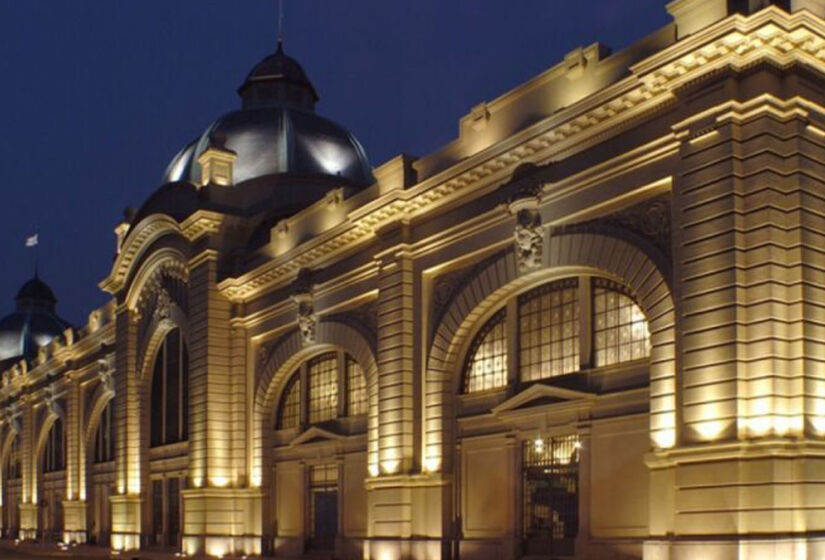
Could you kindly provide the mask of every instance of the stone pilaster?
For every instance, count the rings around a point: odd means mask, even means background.
[[[380,423],[379,428],[379,472],[388,476],[409,472],[414,465],[414,375],[413,370],[414,340],[414,284],[413,261],[402,244],[384,252],[380,259],[378,315],[378,399]],[[403,237],[406,228],[402,227],[397,233],[400,241]]]
[[[19,539],[24,540],[32,540],[37,537],[38,523],[38,497],[36,481],[36,467],[34,463],[35,445],[35,414],[30,402],[26,400],[21,405],[22,412],[21,421],[20,447],[22,484],[22,502],[20,506],[20,532]]]
[[[65,398],[66,412],[66,499],[63,503],[64,525],[63,543],[86,543],[86,515],[85,490],[81,491],[83,481],[81,475],[85,468],[85,450],[83,446],[82,418],[83,414],[80,383],[75,378],[68,384]]]
[[[143,403],[140,384],[137,374],[137,318],[134,312],[123,307],[116,314],[115,392],[123,397],[115,400],[114,414],[116,426],[116,476],[115,495],[111,497],[112,527],[111,548],[117,551],[139,550],[141,544],[143,488],[147,472],[141,461],[146,461],[141,452],[143,448],[141,429]]]
[[[243,344],[243,331],[233,333],[230,327],[231,305],[217,290],[217,255],[208,250],[191,263],[189,291],[190,409],[189,442],[191,488],[183,491],[184,511],[183,552],[189,555],[207,554],[212,556],[260,554],[262,529],[261,514],[261,489],[249,489],[245,466],[246,422],[246,385],[243,357],[233,368],[233,356],[239,353],[238,346]]]
[[[449,483],[440,473],[421,474],[420,442],[421,437],[420,384],[416,380],[416,370],[421,368],[415,353],[417,327],[420,323],[420,310],[416,310],[416,277],[413,260],[408,248],[409,224],[398,223],[389,226],[379,234],[386,248],[379,254],[378,339],[378,470],[367,482],[368,540],[365,544],[365,555],[369,558],[442,558],[447,552],[445,520],[449,518]]]
[[[651,454],[651,534],[675,536],[679,542],[649,544],[646,554],[656,558],[677,557],[689,548],[699,555],[702,543],[721,534],[729,535],[727,543],[716,542],[717,558],[748,558],[771,551],[784,558],[781,548],[766,548],[750,535],[774,536],[825,530],[825,505],[815,473],[825,468],[825,371],[820,358],[825,352],[825,331],[822,327],[825,272],[821,266],[825,227],[825,135],[820,124],[811,128],[811,119],[822,120],[825,115],[812,115],[802,104],[762,96],[676,129],[682,140],[680,171],[674,182],[676,230],[676,275],[680,296],[681,367],[679,445],[673,451]],[[770,84],[771,76],[752,77]]]

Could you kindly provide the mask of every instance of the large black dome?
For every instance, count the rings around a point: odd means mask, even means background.
[[[15,299],[17,310],[0,320],[0,366],[22,359],[29,359],[34,357],[40,347],[46,345],[71,325],[56,314],[56,306],[57,300],[51,288],[36,276],[21,287]]]
[[[343,127],[314,113],[318,95],[299,63],[285,54],[280,44],[278,50],[256,65],[238,91],[242,99],[242,108],[220,117],[173,159],[163,178],[163,184],[186,182],[197,184],[201,179],[201,170],[197,159],[208,146],[220,145],[235,153],[233,184],[240,188],[246,183],[269,177],[273,178],[285,175],[311,180],[315,177],[336,178],[345,186],[361,189],[374,183],[372,171],[363,149],[357,139]],[[313,203],[316,193],[308,189],[312,196],[305,204]]]

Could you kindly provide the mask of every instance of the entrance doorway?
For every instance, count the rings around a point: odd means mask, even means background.
[[[152,544],[156,546],[178,548],[181,544],[181,491],[185,486],[185,478],[174,477],[166,479],[156,479],[152,481],[152,502],[151,506],[152,518]]]
[[[310,534],[310,547],[317,550],[334,550],[335,542],[338,532],[338,467],[334,464],[318,465],[311,467],[309,480],[310,516],[309,522]]]
[[[523,450],[523,510],[525,549],[526,555],[557,556],[573,555],[579,521],[578,510],[579,438],[575,435],[549,438],[538,438],[534,441],[525,442]]]

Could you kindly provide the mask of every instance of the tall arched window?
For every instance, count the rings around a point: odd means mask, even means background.
[[[19,446],[19,442],[20,438],[15,436],[11,444],[4,467],[4,480],[9,481],[21,479],[21,462]]]
[[[651,351],[648,321],[628,289],[610,280],[583,276],[548,283],[520,295],[513,305],[505,305],[480,329],[468,351],[464,369],[464,393],[471,393],[501,389],[508,384],[508,354],[517,357],[517,377],[522,382],[533,382],[577,372],[583,369],[600,368],[646,359]],[[512,336],[508,336],[508,329],[516,329]]]
[[[308,417],[309,423],[313,424],[333,419],[338,415],[338,388],[339,382],[338,359],[335,353],[331,353],[319,357],[311,361],[309,367],[309,402]]]
[[[151,391],[151,446],[154,447],[188,440],[189,363],[188,351],[179,328],[169,332],[158,350],[154,366]]]
[[[363,414],[367,412],[368,397],[365,376],[361,367],[355,360],[348,356],[346,357],[347,376],[347,415],[352,416]]]
[[[561,375],[575,371],[579,366],[579,314],[578,279],[574,278],[544,285],[521,296],[519,300],[520,331],[519,335],[520,349],[520,373],[522,381],[532,381]]]
[[[465,368],[465,392],[473,392],[484,391],[504,387],[507,383],[507,367],[506,310],[502,309],[493,316],[482,328],[477,335],[468,355],[468,359]]]
[[[114,412],[114,401],[110,400],[102,411],[101,416],[96,433],[94,453],[94,464],[103,463],[115,460],[115,435]]]
[[[596,367],[600,367],[633,361],[647,357],[650,351],[650,338],[648,321],[641,309],[622,286],[604,279],[595,279],[594,284],[594,361]]]
[[[291,379],[283,394],[280,409],[279,418],[277,424],[277,429],[287,429],[297,427],[300,423],[301,384],[300,374],[295,374]]]
[[[303,422],[315,424],[331,421],[341,417],[362,415],[366,413],[368,400],[366,379],[363,370],[356,360],[342,351],[326,353],[315,357],[301,365],[289,378],[282,394],[275,426],[278,430],[298,427]],[[306,387],[305,395],[301,390]]]
[[[43,452],[42,461],[42,472],[47,473],[65,470],[65,444],[63,422],[59,416],[52,425],[47,436]]]

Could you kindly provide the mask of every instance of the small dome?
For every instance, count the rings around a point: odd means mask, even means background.
[[[277,51],[257,64],[249,74],[245,82],[238,91],[243,101],[244,108],[277,104],[281,106],[291,106],[295,108],[312,111],[319,98],[315,89],[300,64],[294,59],[285,55],[283,51],[283,45],[279,42]]]
[[[373,183],[371,168],[361,145],[347,130],[331,121],[315,114],[285,107],[262,106],[233,112],[221,117],[174,159],[168,168],[163,180],[165,184],[182,181],[198,184],[201,179],[201,169],[196,158],[209,146],[219,143],[236,154],[233,176],[235,185],[240,187],[246,182],[264,177],[288,174],[306,177],[321,176],[339,177],[344,182],[361,189]]]
[[[242,108],[222,116],[176,155],[164,174],[163,185],[181,183],[200,184],[202,171],[197,159],[209,146],[219,146],[234,153],[233,176],[234,189],[243,197],[244,186],[267,184],[274,194],[275,210],[280,209],[279,197],[292,206],[305,207],[319,199],[331,181],[352,191],[364,189],[374,183],[371,166],[361,145],[345,128],[315,113],[315,105],[319,98],[316,91],[300,64],[285,54],[280,43],[278,49],[255,66],[238,91],[242,101]],[[164,211],[155,204],[154,211]]]
[[[18,292],[15,298],[18,308],[22,307],[43,306],[53,311],[57,302],[56,298],[50,287],[36,276],[25,283]]]
[[[40,347],[48,344],[71,325],[56,314],[57,300],[51,288],[36,276],[21,287],[15,299],[16,311],[0,320],[0,367],[24,358],[29,359],[34,357]]]

